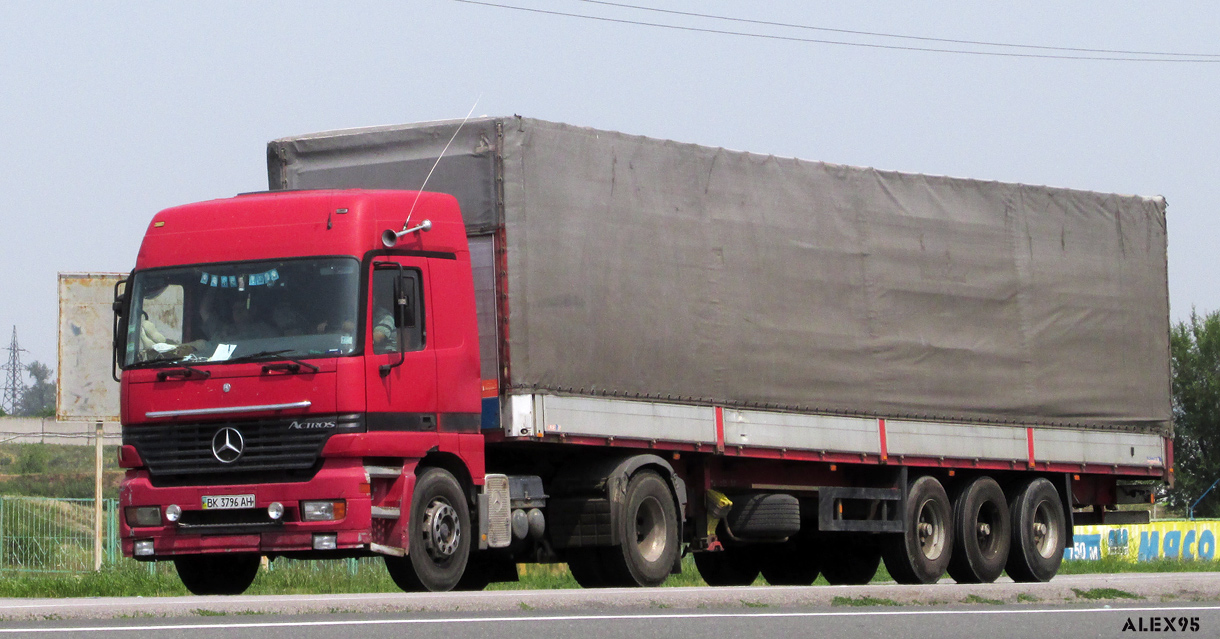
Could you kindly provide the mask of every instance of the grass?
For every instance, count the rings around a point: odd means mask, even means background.
[[[1142,561],[1134,562],[1111,556],[1107,556],[1099,560],[1087,561],[1063,561],[1058,574],[1096,574],[1138,572],[1216,572],[1220,571],[1220,561],[1210,561],[1167,559],[1162,558],[1148,561]]]
[[[900,606],[899,602],[886,598],[876,598],[868,596],[854,597],[849,597],[835,596],[832,601],[832,606],[847,606],[854,607],[877,606]]]
[[[1107,599],[1145,599],[1144,597],[1114,588],[1095,588],[1088,590],[1084,590],[1071,588],[1078,598],[1090,600]]]
[[[93,446],[49,444],[0,444],[0,495],[9,495],[66,498],[94,498],[95,450]],[[103,452],[103,497],[117,499],[119,483],[124,473],[117,465],[116,446],[105,446]]]
[[[981,604],[1002,605],[1004,602],[1000,600],[985,598],[975,594],[970,594],[962,600],[962,603],[971,604]]]

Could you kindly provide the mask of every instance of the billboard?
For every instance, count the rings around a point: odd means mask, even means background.
[[[1197,520],[1167,520],[1135,525],[1091,525],[1074,527],[1074,547],[1065,549],[1064,560],[1096,560],[1113,556],[1132,561],[1150,561],[1158,559],[1174,559],[1186,561],[1214,561],[1218,559],[1216,551],[1217,540],[1220,535],[1220,519],[1201,519]]]
[[[56,419],[60,421],[119,421],[119,383],[112,377],[113,303],[116,286],[126,274],[112,273],[58,273],[59,318],[58,343],[58,374]]]

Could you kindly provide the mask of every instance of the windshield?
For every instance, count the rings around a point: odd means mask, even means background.
[[[132,299],[127,331],[125,366],[160,363],[221,362],[242,358],[332,356],[346,355],[354,352],[359,282],[359,262],[354,258],[308,258],[181,267],[137,272],[131,283]]]

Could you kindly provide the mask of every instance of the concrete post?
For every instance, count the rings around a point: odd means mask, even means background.
[[[103,422],[99,419],[95,425],[95,509],[94,571],[100,571],[102,566],[103,550],[103,528],[104,524],[103,507]]]

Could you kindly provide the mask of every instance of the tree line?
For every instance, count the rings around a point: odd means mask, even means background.
[[[1220,477],[1220,310],[1201,316],[1192,311],[1190,319],[1172,326],[1170,336],[1172,371],[1175,485],[1164,493],[1164,501],[1171,508],[1184,514]],[[1220,485],[1195,505],[1194,517],[1220,517]]]
[[[34,381],[20,391],[11,415],[16,416],[41,417],[54,417],[56,410],[56,383],[53,379],[53,371],[46,365],[36,361],[24,367],[26,371]],[[0,416],[10,415],[0,406]]]

